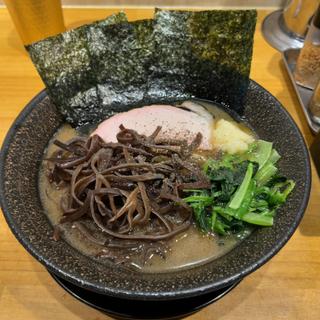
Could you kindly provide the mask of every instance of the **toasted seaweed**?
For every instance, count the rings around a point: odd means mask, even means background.
[[[96,24],[103,25],[105,26],[120,23],[128,21],[125,13],[121,11],[115,14],[113,14],[106,18],[102,20],[96,21],[92,24],[90,25]],[[89,24],[88,26],[90,26]]]
[[[84,25],[80,27],[43,40],[32,44],[26,47],[30,56],[47,88],[50,97],[57,106],[60,112],[73,124],[77,124],[77,121],[71,117],[73,106],[69,102],[75,100],[90,101],[89,105],[92,106],[94,101],[98,101],[96,94],[96,90],[91,90],[96,84],[94,66],[91,62],[91,58],[87,46],[87,30],[90,25]],[[92,23],[94,25],[109,25],[127,20],[125,14],[121,12],[101,21]],[[82,92],[85,92],[84,97],[80,97]]]
[[[154,103],[163,103],[182,100],[194,96],[219,102],[239,111],[248,86],[256,15],[255,10],[211,11],[198,12],[157,10],[154,20],[141,20],[129,23],[123,13],[108,18],[41,41],[28,47],[29,53],[48,89],[48,93],[68,122],[77,127],[97,123],[117,112],[126,110],[131,107]]]
[[[157,62],[153,67],[154,75],[163,77],[171,81],[172,76],[178,77],[181,82],[185,84],[185,90],[193,95],[223,103],[234,109],[239,109],[245,96],[249,81],[253,42],[253,37],[256,21],[256,10],[233,10],[227,11],[223,10],[203,11],[198,12],[157,10],[155,17],[155,35]]]
[[[149,41],[153,31],[153,20],[143,20],[131,23],[124,22],[107,26],[95,25],[89,27],[87,33],[88,41],[87,43],[92,61],[92,65],[94,65],[96,74],[96,80],[98,84],[112,83],[117,86],[125,87],[134,83],[141,83],[145,81],[147,77],[148,68],[148,64],[153,52],[152,41]]]
[[[154,51],[152,38],[153,34],[153,20],[142,20],[131,23],[121,22],[113,25],[97,24],[92,25],[87,28],[87,46],[95,75],[95,90],[91,89],[68,101],[68,105],[71,107],[68,114],[68,120],[77,125],[83,125],[89,123],[97,123],[106,117],[111,115],[116,111],[127,110],[130,106],[142,104],[147,90],[147,82],[150,65],[153,63],[153,53]],[[97,97],[98,106],[94,103],[90,103],[88,98],[96,93]]]
[[[95,70],[96,80],[95,90],[89,90],[80,94],[76,99],[72,98],[68,103],[70,107],[68,114],[68,121],[79,126],[85,125],[89,123],[97,123],[119,111],[125,111],[134,106],[157,102],[164,102],[180,100],[190,97],[190,95],[181,90],[181,85],[175,80],[170,83],[164,81],[161,77],[153,78],[151,74],[151,66],[155,64],[154,57],[154,53],[155,49],[154,45],[153,20],[140,20],[130,23],[125,22],[107,26],[96,25],[88,27],[87,34],[88,42],[87,44],[92,64]],[[94,103],[90,103],[89,97],[95,94],[96,93],[98,97],[98,106]]]
[[[89,57],[86,47],[86,43],[85,26],[74,30],[69,31],[33,44],[28,47],[29,53],[41,76],[49,91],[50,96],[57,105],[64,104],[65,100],[81,90],[90,88],[94,80]],[[60,109],[65,114],[66,110]]]

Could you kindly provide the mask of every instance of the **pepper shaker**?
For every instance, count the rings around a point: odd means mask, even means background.
[[[319,6],[310,25],[304,44],[299,55],[294,73],[294,76],[297,83],[298,84],[313,90],[316,86],[320,79],[320,6]]]
[[[311,19],[319,4],[319,0],[286,0],[283,10],[276,10],[264,18],[262,25],[262,33],[266,41],[277,50],[283,51],[294,48],[302,48],[309,25]]]
[[[283,26],[286,32],[293,35],[293,37],[304,38],[307,32],[310,19],[313,15],[317,8],[319,4],[318,0],[288,0],[283,10]]]
[[[313,94],[308,106],[311,117],[313,121],[319,124],[320,124],[320,80]]]

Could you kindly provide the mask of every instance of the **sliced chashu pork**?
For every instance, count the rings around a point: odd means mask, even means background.
[[[135,130],[140,134],[148,136],[153,133],[157,126],[163,127],[157,138],[165,138],[185,140],[191,143],[199,131],[203,137],[202,142],[199,148],[205,150],[212,149],[211,139],[213,124],[213,117],[206,109],[201,106],[194,104],[199,107],[192,110],[188,110],[168,105],[152,105],[133,109],[127,112],[120,113],[102,122],[93,133],[99,135],[105,142],[117,142],[116,136],[119,131],[119,127],[121,124],[126,128]],[[189,105],[182,105],[187,109],[193,109]]]

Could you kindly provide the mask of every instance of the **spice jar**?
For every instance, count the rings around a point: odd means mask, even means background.
[[[285,31],[290,33],[295,37],[304,38],[306,34],[310,20],[310,19],[314,14],[319,4],[319,0],[287,0],[286,4],[283,10],[283,19]]]
[[[304,44],[297,61],[296,67],[294,73],[295,79],[298,84],[311,89],[315,88],[320,78],[320,5],[310,25]]]
[[[309,112],[310,110],[312,120],[320,124],[320,80],[314,92],[309,104]]]

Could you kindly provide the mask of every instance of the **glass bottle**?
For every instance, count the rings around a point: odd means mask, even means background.
[[[320,124],[320,80],[317,86],[309,103],[309,110],[313,121],[319,124]]]
[[[62,9],[60,0],[4,0],[5,3],[17,30],[21,38],[24,45],[27,45],[42,39],[65,31]]]
[[[303,47],[299,55],[294,73],[295,79],[298,84],[302,86],[306,87],[310,89],[314,89],[320,79],[320,6],[319,6],[310,25]]]
[[[284,25],[288,32],[293,34],[296,37],[304,38],[306,34],[310,20],[317,8],[319,4],[319,0],[287,0],[286,4],[283,11],[283,15]]]

